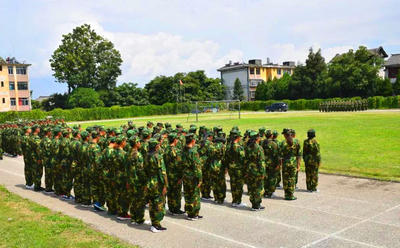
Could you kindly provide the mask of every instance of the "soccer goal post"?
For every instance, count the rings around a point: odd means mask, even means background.
[[[222,100],[220,101],[197,101],[191,103],[191,110],[188,114],[188,118],[187,121],[194,121],[198,122],[200,118],[203,120],[219,118],[222,119],[233,119],[237,118],[240,119],[241,117],[240,100]],[[191,119],[194,118],[194,120]]]

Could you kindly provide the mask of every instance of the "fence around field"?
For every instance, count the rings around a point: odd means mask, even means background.
[[[193,104],[189,103],[167,103],[162,105],[131,106],[123,107],[118,106],[108,107],[102,107],[86,109],[82,108],[68,109],[55,109],[51,111],[34,110],[25,112],[20,112],[12,111],[0,113],[0,124],[9,121],[42,119],[51,116],[54,118],[62,118],[67,121],[75,121],[98,120],[125,118],[156,115],[165,115],[185,113],[190,113],[193,109]],[[353,98],[312,99],[312,100],[301,99],[295,100],[275,100],[263,101],[241,102],[240,106],[241,110],[256,111],[265,110],[265,106],[268,106],[276,102],[284,102],[288,104],[290,110],[318,110],[321,102],[332,100],[361,100],[360,96]],[[367,98],[369,109],[385,109],[400,108],[400,96],[392,96],[388,97],[376,96]]]

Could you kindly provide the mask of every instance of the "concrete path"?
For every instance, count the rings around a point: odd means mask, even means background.
[[[24,189],[23,162],[22,158],[11,158],[5,157],[0,163],[0,183],[6,186],[8,190],[54,210],[82,220],[102,232],[113,235],[134,244],[146,247],[301,247],[400,247],[400,183],[392,183],[338,176],[320,175],[320,193],[309,193],[304,190],[305,186],[304,174],[300,174],[299,189],[296,193],[298,201],[284,201],[282,189],[277,191],[277,199],[264,199],[263,204],[267,209],[262,212],[252,212],[247,209],[233,209],[227,202],[224,207],[212,203],[202,202],[201,209],[204,220],[192,222],[180,217],[166,216],[162,224],[169,228],[166,232],[155,234],[151,233],[147,225],[137,227],[125,222],[119,222],[115,218],[83,208],[73,203],[65,202],[54,197]],[[250,205],[248,196],[244,194],[243,201]],[[228,191],[227,201],[231,201],[231,196]],[[147,212],[145,217],[149,219]]]

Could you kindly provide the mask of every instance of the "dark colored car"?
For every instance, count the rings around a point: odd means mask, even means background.
[[[286,112],[288,110],[288,106],[287,104],[283,102],[278,102],[280,103],[273,103],[272,105],[268,106],[265,107],[265,111],[268,112],[276,112],[274,111],[282,112]]]

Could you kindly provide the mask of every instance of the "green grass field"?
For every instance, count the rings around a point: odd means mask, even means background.
[[[257,129],[262,126],[280,131],[284,128],[292,128],[296,130],[298,139],[302,142],[306,137],[306,131],[312,127],[316,130],[317,138],[320,142],[323,161],[321,171],[331,173],[335,173],[388,180],[400,181],[400,111],[385,111],[330,113],[306,112],[276,113],[263,113],[259,112],[243,113],[240,120],[234,115],[224,113],[218,114],[200,114],[197,126],[204,125],[211,128],[217,125],[223,126],[225,132],[229,132],[232,126],[239,126],[242,132],[248,129]],[[191,114],[188,121],[188,115],[177,115],[175,116],[157,116],[133,118],[134,122],[138,127],[145,124],[148,120],[155,122],[169,122],[174,125],[180,123],[187,127],[195,120],[195,116]],[[87,123],[82,123],[82,128],[90,125],[101,124],[107,127],[113,126],[117,127],[128,122],[125,120],[112,120]]]
[[[106,247],[136,247],[127,244],[114,237],[104,234],[91,228],[79,220],[66,216],[62,214],[53,212],[46,208],[9,192],[2,186],[0,186],[0,247],[36,247],[40,248],[71,247],[93,248]]]

